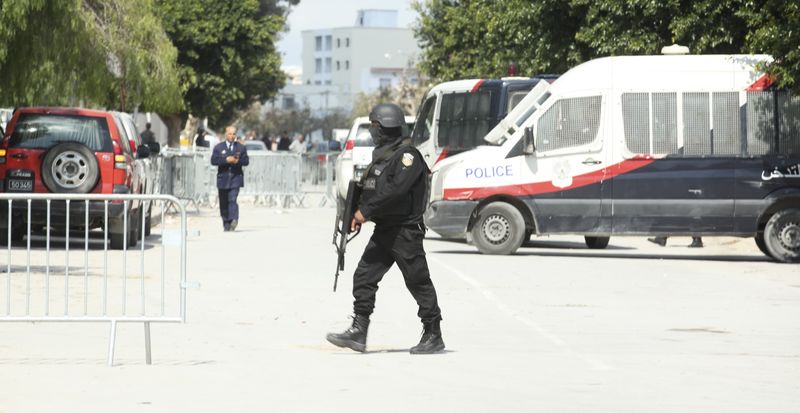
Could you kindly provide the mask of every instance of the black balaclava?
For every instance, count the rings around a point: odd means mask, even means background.
[[[373,124],[369,126],[369,131],[372,137],[374,143],[376,147],[380,147],[391,143],[401,138],[402,134],[402,127],[388,128],[382,126]]]

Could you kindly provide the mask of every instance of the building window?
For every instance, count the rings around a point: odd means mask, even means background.
[[[318,51],[322,51],[322,36],[316,36],[315,39],[315,50]]]
[[[350,69],[350,65],[349,60],[346,60],[345,63],[345,70],[349,70]]]
[[[341,62],[340,61],[336,61],[336,71],[339,71],[341,68],[341,64],[340,64]]]
[[[341,46],[341,38],[337,38],[336,41],[337,46],[335,47],[340,48]]]
[[[346,43],[345,47],[350,47],[350,39],[348,38],[345,39],[345,45]]]
[[[387,89],[391,87],[392,83],[390,78],[380,78],[379,81],[379,88],[383,89]]]
[[[321,81],[319,80],[315,80],[314,83],[316,85],[321,85]]]
[[[328,58],[325,58],[325,73],[329,73],[331,72],[332,64],[332,60],[329,56]]]
[[[326,85],[330,85],[332,84],[331,81],[332,80],[325,80],[324,84]]]
[[[315,73],[320,74],[318,73],[322,73],[322,59],[320,58],[316,58],[315,61]]]
[[[332,50],[332,37],[331,35],[327,35],[326,37],[325,35],[325,50]]]
[[[295,99],[293,95],[284,95],[282,98],[282,108],[285,109],[294,109],[295,107]]]

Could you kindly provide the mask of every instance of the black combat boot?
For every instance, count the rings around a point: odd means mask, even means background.
[[[368,329],[370,321],[368,317],[360,315],[354,315],[351,327],[339,334],[333,333],[329,333],[326,338],[331,343],[339,347],[349,348],[355,351],[362,352],[366,351],[366,341]]]
[[[445,349],[445,344],[443,341],[440,326],[441,319],[437,319],[430,322],[423,322],[423,333],[419,343],[410,349],[410,354],[430,354],[440,352]]]

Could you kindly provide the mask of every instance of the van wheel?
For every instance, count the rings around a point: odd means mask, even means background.
[[[764,238],[764,234],[762,233],[758,233],[755,237],[754,239],[757,246],[762,253],[771,258],[773,257],[767,248]]]
[[[522,214],[512,205],[502,202],[495,202],[486,206],[479,212],[477,220],[471,230],[472,239],[480,253],[504,255],[513,253],[522,245],[526,232],[525,224]]]
[[[607,247],[610,241],[610,237],[596,236],[585,236],[585,243],[589,249],[603,249]]]
[[[800,262],[800,209],[796,208],[792,208],[779,211],[772,216],[767,222],[764,233],[764,242],[767,250],[770,256],[779,262],[790,263]]]
[[[99,171],[98,162],[93,152],[84,145],[72,142],[64,142],[56,145],[49,149],[43,159],[41,169],[42,181],[51,192],[58,193],[89,193],[95,186],[99,177]]]

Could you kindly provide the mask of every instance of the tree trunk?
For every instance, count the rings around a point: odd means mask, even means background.
[[[168,146],[176,148],[180,146],[180,139],[181,127],[183,115],[179,114],[172,114],[168,115],[161,115],[162,119],[166,125],[168,130],[168,134],[167,138]]]

